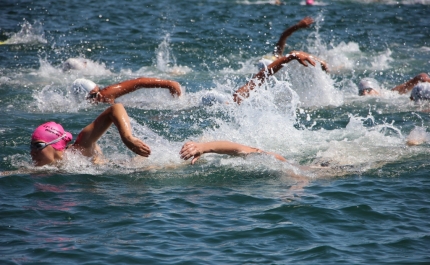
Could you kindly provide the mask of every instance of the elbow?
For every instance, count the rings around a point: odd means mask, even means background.
[[[110,107],[112,110],[125,109],[122,103],[112,103],[111,107]]]
[[[430,77],[425,73],[421,73],[414,78],[415,79],[418,81],[425,82],[430,82]]]

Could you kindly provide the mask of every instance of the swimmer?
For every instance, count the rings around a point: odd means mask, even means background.
[[[371,96],[375,95],[379,95],[381,91],[380,87],[378,83],[375,79],[371,78],[363,78],[360,82],[358,87],[359,89],[359,95],[362,96],[368,95]]]
[[[185,143],[181,149],[180,153],[181,159],[187,160],[192,158],[191,162],[192,166],[203,154],[207,153],[226,154],[236,156],[243,155],[247,155],[253,153],[259,153],[268,154],[273,156],[277,159],[284,162],[287,160],[280,155],[276,153],[263,151],[263,150],[256,148],[228,141],[211,141],[213,142],[199,143],[193,142],[189,142]]]
[[[309,54],[304,52],[293,51],[285,56],[279,58],[269,65],[268,64],[267,69],[263,69],[259,71],[256,75],[254,75],[253,79],[248,82],[240,88],[233,94],[234,100],[239,105],[243,99],[249,97],[249,93],[257,86],[261,86],[268,77],[275,74],[277,72],[286,64],[294,60],[296,60],[301,64],[306,67],[310,64],[315,67],[315,57]],[[321,66],[324,71],[328,71],[328,66],[324,61],[320,61],[316,60],[321,63]],[[257,78],[258,82],[255,82]]]
[[[72,70],[82,70],[86,68],[88,63],[86,59],[82,58],[68,58],[62,65],[62,71],[65,72]]]
[[[296,31],[300,29],[309,27],[314,21],[311,17],[305,17],[296,24],[284,30],[275,46],[273,53],[271,55],[267,55],[262,58],[259,62],[258,66],[260,70],[261,69],[264,68],[275,60],[283,55],[287,38],[293,34]]]
[[[86,79],[78,79],[74,81],[73,86],[74,91],[78,93],[83,92],[88,93],[86,98],[92,103],[96,103],[100,102],[113,104],[116,98],[139,89],[142,88],[164,88],[169,89],[169,91],[173,97],[177,96],[181,96],[181,87],[179,83],[175,81],[152,78],[141,77],[141,78],[134,79],[121,82],[116,84],[110,85],[102,89],[100,89],[98,85],[91,81]]]
[[[78,135],[76,140],[73,144],[69,145],[73,137],[71,133],[65,131],[61,125],[51,121],[38,126],[33,133],[31,137],[30,150],[30,154],[33,161],[34,165],[38,167],[50,164],[55,164],[62,160],[65,155],[69,152],[78,152],[87,157],[92,158],[93,162],[97,162],[101,156],[101,150],[97,143],[98,139],[108,130],[112,123],[116,126],[123,142],[130,150],[139,155],[147,158],[151,152],[150,147],[140,140],[132,135],[130,120],[128,115],[122,104],[117,103],[111,106],[104,111],[91,123],[84,128]]]
[[[425,88],[424,90],[425,85],[430,84],[430,78],[426,73],[422,73],[418,75],[409,80],[404,83],[397,86],[392,89],[392,91],[396,91],[400,94],[405,94],[411,91],[411,100],[428,99],[430,99],[430,97],[426,98],[419,98],[421,97],[421,93],[424,93]],[[421,85],[423,86],[418,86]],[[419,87],[421,88],[416,88]]]
[[[405,94],[411,91],[410,99],[415,101],[424,100],[430,100],[430,78],[426,73],[422,73],[403,83],[391,89],[391,91],[395,91],[401,94]],[[370,78],[366,78],[361,80],[359,84],[359,96],[380,96],[381,90],[376,80]]]

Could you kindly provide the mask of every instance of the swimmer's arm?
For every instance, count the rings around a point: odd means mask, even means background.
[[[395,91],[396,91],[400,94],[405,94],[412,90],[414,86],[418,84],[420,82],[430,82],[430,78],[427,74],[423,73],[421,73],[408,81],[395,87],[390,90]]]
[[[93,157],[97,150],[96,142],[108,129],[112,123],[116,126],[123,142],[128,148],[137,154],[146,157],[150,155],[151,151],[149,147],[142,141],[132,135],[130,120],[128,115],[123,105],[118,103],[116,103],[108,108],[95,119],[92,123],[87,126],[80,132],[74,145],[75,148],[81,151],[83,155]]]
[[[292,35],[295,31],[299,30],[299,29],[308,27],[315,21],[310,17],[305,17],[300,21],[296,24],[286,29],[281,35],[276,45],[275,46],[273,54],[276,57],[280,57],[283,55],[286,42],[287,38]]]
[[[278,72],[283,66],[283,65],[288,63],[293,60],[297,60],[301,64],[306,67],[310,64],[315,67],[315,62],[313,61],[314,57],[309,54],[304,52],[292,51],[291,53],[278,59],[273,62],[265,69],[260,70],[250,81],[240,88],[233,94],[234,100],[237,104],[240,104],[243,98],[249,98],[249,92],[257,86],[261,86],[268,77]],[[258,83],[255,81],[258,80]]]
[[[194,164],[203,154],[208,153],[226,154],[235,156],[240,155],[254,153],[266,153],[272,155],[279,160],[286,161],[283,157],[278,154],[270,152],[265,152],[259,149],[251,147],[228,141],[214,141],[212,142],[200,143],[192,142],[188,142],[184,144],[180,152],[181,158],[187,160],[192,157],[193,157],[191,164]]]
[[[327,63],[323,60],[319,58],[314,56],[313,58],[314,60],[319,62],[321,66],[321,69],[327,73],[329,73],[329,68]]]
[[[170,93],[174,96],[181,96],[181,87],[179,83],[175,81],[170,80],[166,80],[155,78],[146,78],[142,77],[137,79],[129,80],[116,84],[108,86],[101,90],[97,87],[89,93],[89,98],[94,98],[94,101],[99,102],[114,103],[114,100],[119,97],[126,94],[137,90],[141,88],[164,88],[169,89]]]

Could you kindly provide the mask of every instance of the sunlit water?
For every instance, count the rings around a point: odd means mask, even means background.
[[[125,1],[53,2],[42,1],[2,4],[0,11],[0,118],[1,167],[0,190],[1,264],[8,264],[307,264],[425,264],[430,262],[429,182],[429,103],[416,105],[406,96],[388,90],[422,72],[429,73],[430,57],[429,1],[317,1],[315,6],[306,6],[304,1],[286,1],[280,7],[272,1],[239,1]],[[112,128],[98,141],[109,164],[95,165],[80,155],[68,153],[61,165],[33,168],[28,148],[30,136],[35,127],[49,119],[58,122],[75,135],[108,106],[88,104],[84,95],[73,92],[72,83],[77,78],[88,78],[102,86],[142,76],[176,80],[182,85],[183,97],[173,99],[167,90],[144,89],[118,99],[126,108],[131,118],[134,134],[151,146],[152,154],[148,159],[140,158],[124,147],[116,130]],[[256,73],[258,60],[271,52],[281,32],[306,16],[312,16],[316,23],[295,33],[287,41],[286,51],[303,50],[328,61],[331,71],[328,75],[317,66],[305,68],[295,61],[287,65],[239,106],[233,102],[232,93]],[[230,140],[281,154],[289,161],[281,162],[266,154],[235,157],[206,154],[193,166],[179,158],[180,146],[189,141]],[[365,77],[375,78],[383,90],[381,97],[366,98],[358,96],[358,82]],[[405,144],[410,139],[421,141],[421,145],[410,147]]]

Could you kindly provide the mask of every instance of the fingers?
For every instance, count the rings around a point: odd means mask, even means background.
[[[311,59],[309,58],[304,59],[312,65],[315,66],[315,62]]]
[[[329,69],[326,63],[325,62],[321,62],[320,61],[322,70],[326,72],[327,74],[329,71]]]
[[[182,159],[187,160],[192,157],[196,155],[198,152],[197,148],[193,142],[188,142],[184,144],[180,152],[181,158]]]
[[[195,155],[191,162],[192,165],[194,165],[194,164],[200,157],[200,155],[196,155],[196,157]]]
[[[306,67],[309,65],[306,63],[310,63],[313,66],[315,66],[315,62],[309,58],[307,57],[303,58],[298,58],[299,63],[300,63]]]
[[[128,148],[135,153],[141,156],[147,157],[151,154],[151,150],[149,146],[139,139],[134,137],[126,139],[123,139],[123,141]]]
[[[173,97],[177,96],[180,97],[181,95],[181,91],[178,87],[177,89],[175,88],[173,89],[171,89],[170,92]]]
[[[192,165],[200,158],[201,154],[201,152],[197,144],[193,142],[188,142],[184,144],[180,152],[181,158],[182,159],[187,160],[192,157],[193,157],[192,161],[191,162]]]
[[[145,144],[142,141],[142,143],[136,146],[132,149],[132,151],[141,156],[148,157],[151,153],[150,147]]]
[[[86,96],[86,100],[88,100],[92,102],[96,102],[97,100],[97,98],[98,92],[88,92],[90,93]]]
[[[315,66],[315,64],[314,60],[311,59],[314,58],[310,55],[306,53],[302,52],[295,52],[295,51],[291,53],[297,61],[301,64],[306,67],[308,66],[308,63],[312,65],[313,66]]]
[[[301,59],[298,59],[298,62],[304,66],[306,67],[309,65],[306,63],[307,62]]]
[[[241,99],[237,94],[236,92],[233,96],[233,101],[237,103],[239,106],[242,100]]]

